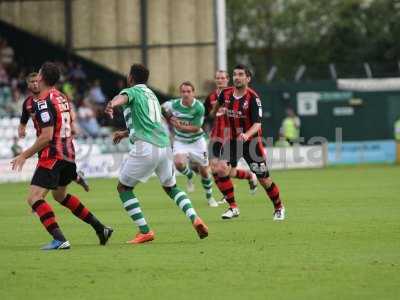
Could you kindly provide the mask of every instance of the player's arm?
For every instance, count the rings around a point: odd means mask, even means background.
[[[180,131],[190,133],[197,133],[201,128],[201,126],[189,125],[183,125],[178,119],[175,123],[174,121],[175,124],[173,124],[175,128],[179,130]]]
[[[29,120],[30,116],[30,115],[26,107],[26,101],[27,103],[26,99],[23,104],[21,117],[20,118],[20,123],[18,129],[18,137],[20,138],[24,138],[26,135],[26,126]]]
[[[172,116],[172,104],[171,100],[164,102],[161,106],[161,112],[163,116],[169,124]]]
[[[129,137],[129,131],[127,130],[119,130],[121,131],[117,131],[113,133],[113,143],[116,144],[120,143],[121,140],[125,138]]]
[[[211,110],[208,115],[208,116],[210,119],[214,119],[215,118],[218,111],[222,105],[218,102],[220,101],[216,102]]]
[[[32,146],[21,153],[22,156],[26,159],[30,158],[32,156],[37,153],[48,145],[52,139],[53,135],[53,130],[54,132],[53,126],[47,126],[49,127],[42,128],[41,133]]]
[[[116,96],[110,101],[108,103],[105,109],[105,113],[109,115],[112,120],[113,117],[113,110],[116,106],[117,107],[127,104],[129,102],[129,98],[127,94],[123,93]]]
[[[224,93],[223,91],[219,94],[218,99],[212,108],[208,115],[208,116],[210,119],[214,119],[215,118],[218,111],[223,105],[224,103]]]
[[[41,133],[33,145],[19,155],[11,161],[12,170],[16,170],[21,171],[24,164],[26,160],[43,149],[49,144],[53,137],[55,120],[55,114],[51,102],[47,101],[41,101],[34,104],[35,118],[37,120],[38,124],[41,129]]]
[[[179,128],[177,127],[178,130],[189,133],[198,133],[201,128],[204,122],[204,115],[205,111],[204,106],[202,103],[199,107],[199,108],[195,113],[194,117],[190,125],[187,125],[179,124]]]
[[[262,110],[261,102],[259,98],[251,100],[249,110],[250,108],[250,116],[251,122],[254,124],[244,133],[240,134],[239,139],[246,141],[252,137],[252,136],[256,135],[261,128]]]

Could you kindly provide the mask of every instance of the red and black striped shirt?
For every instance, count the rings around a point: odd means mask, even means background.
[[[20,119],[20,123],[24,125],[26,125],[31,117],[33,122],[35,128],[38,134],[39,127],[35,117],[35,113],[33,110],[33,105],[34,97],[32,96],[28,96],[23,103],[22,110],[22,114]]]
[[[222,91],[218,98],[218,103],[225,111],[227,122],[226,126],[229,127],[229,135],[230,139],[235,139],[242,133],[246,132],[256,123],[261,123],[262,115],[262,108],[261,101],[258,95],[254,90],[247,88],[245,94],[239,98],[234,97],[234,87],[229,87]],[[257,137],[262,137],[261,128],[258,132]],[[249,139],[255,138],[253,136]]]
[[[227,119],[223,108],[220,108],[216,114],[216,116],[213,123],[211,132],[210,136],[211,140],[218,140],[223,141],[226,137],[226,132],[225,134],[226,129]],[[206,112],[205,115],[208,115],[212,110],[218,99],[219,93],[218,95],[217,90],[216,90],[209,94],[204,103],[205,108]]]
[[[66,96],[54,88],[53,88],[37,99],[32,100],[32,106],[34,117],[32,119],[36,121],[37,127],[37,135],[39,136],[43,128],[51,126],[54,128],[53,137],[49,144],[39,152],[39,160],[38,165],[45,168],[52,169],[56,162],[59,160],[75,161],[75,153],[71,128],[72,121],[70,104]]]

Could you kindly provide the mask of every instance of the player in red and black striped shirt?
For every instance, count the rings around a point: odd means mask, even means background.
[[[26,81],[28,89],[31,93],[31,95],[27,97],[23,103],[22,108],[22,112],[18,129],[18,137],[23,139],[26,135],[26,125],[31,117],[36,131],[39,135],[40,129],[38,123],[35,117],[34,106],[34,99],[38,97],[40,92],[38,82],[38,74],[34,72],[27,75]],[[74,180],[77,184],[81,185],[87,193],[89,190],[89,186],[82,171],[77,172],[77,176]],[[75,114],[71,106],[70,108],[71,118],[71,131],[73,134],[76,132],[76,128],[74,124],[75,120]]]
[[[219,160],[221,156],[223,143],[227,140],[229,131],[228,120],[223,107],[221,107],[216,113],[211,129],[209,146],[210,160],[210,165],[215,182],[221,192],[225,196],[224,186],[226,185],[225,181],[231,181],[231,179],[225,179],[221,181],[218,175],[217,169]],[[218,101],[219,96],[224,89],[228,87],[229,81],[229,76],[228,72],[221,70],[217,70],[215,76],[215,80],[216,90],[209,94],[204,103],[205,107],[205,117],[209,114],[214,106]],[[243,169],[237,169],[235,178],[248,180],[251,194],[255,194],[257,187],[257,179],[255,174]],[[230,185],[234,186],[231,182]]]
[[[214,116],[219,109],[224,108],[227,120],[228,134],[228,140],[224,143],[221,155],[222,160],[218,165],[218,175],[223,180],[226,200],[230,206],[228,210],[222,215],[222,219],[229,219],[239,216],[239,210],[234,198],[233,185],[226,179],[236,176],[238,159],[243,157],[250,166],[251,171],[255,173],[260,183],[266,191],[274,206],[274,220],[283,220],[285,211],[281,201],[278,186],[273,182],[268,170],[264,147],[262,141],[261,123],[262,119],[262,106],[261,101],[256,92],[248,87],[251,79],[251,73],[247,67],[243,65],[237,65],[233,71],[233,79],[234,87],[230,87],[223,90],[219,96],[217,101],[210,116]]]
[[[45,63],[41,68],[38,76],[40,95],[32,100],[32,110],[37,129],[37,138],[34,144],[18,156],[11,162],[13,170],[21,170],[26,160],[38,152],[39,157],[38,164],[32,179],[28,198],[28,202],[36,213],[45,228],[53,236],[53,241],[41,249],[45,250],[70,249],[70,244],[65,238],[56,221],[53,210],[44,199],[50,189],[55,200],[71,210],[74,215],[92,226],[99,238],[100,244],[104,245],[112,234],[112,229],[103,225],[80,201],[77,197],[67,193],[67,185],[76,178],[75,150],[72,142],[71,125],[71,110],[67,98],[54,87],[60,76],[59,68],[53,63]]]

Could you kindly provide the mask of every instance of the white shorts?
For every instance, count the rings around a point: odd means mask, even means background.
[[[178,154],[185,154],[189,160],[190,160],[197,163],[201,166],[204,167],[209,165],[208,157],[207,144],[204,137],[192,143],[186,143],[176,140],[174,141],[173,146],[173,152],[174,156]]]
[[[153,173],[157,175],[162,185],[166,187],[173,187],[176,183],[173,159],[170,147],[161,148],[143,141],[139,140],[134,143],[132,150],[129,153],[128,158],[123,163],[121,167],[119,179],[120,183],[126,186],[132,187],[136,186],[139,182],[146,182]]]

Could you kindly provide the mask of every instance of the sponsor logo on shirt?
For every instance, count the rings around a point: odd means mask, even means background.
[[[47,104],[48,103],[44,100],[37,102],[38,108],[39,110],[43,110],[48,108]]]

